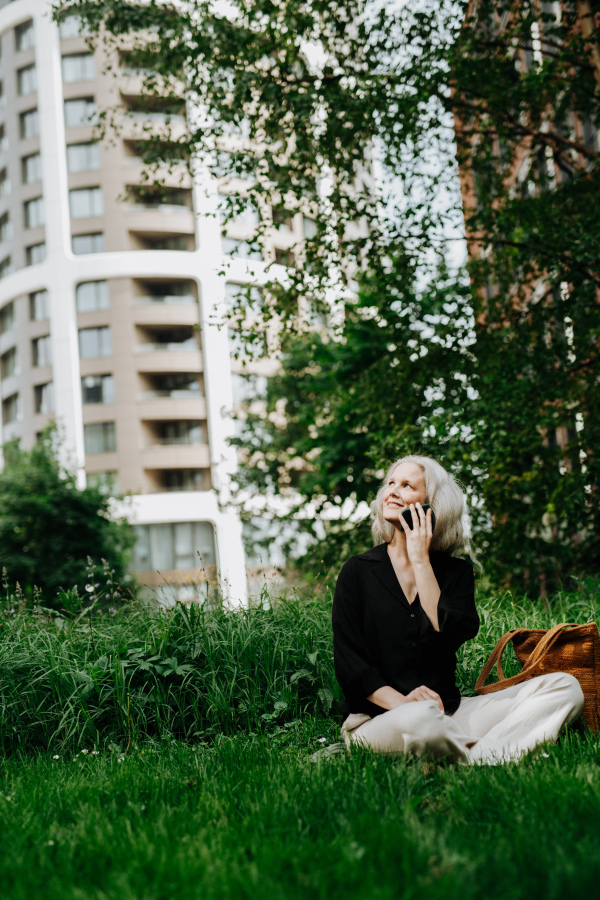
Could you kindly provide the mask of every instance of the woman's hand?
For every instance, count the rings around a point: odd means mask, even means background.
[[[412,702],[430,700],[434,700],[438,705],[441,711],[444,712],[444,707],[440,696],[434,691],[425,686],[419,686],[409,693],[410,694],[405,695],[404,702]]]
[[[405,534],[408,556],[413,568],[429,561],[429,551],[432,539],[432,529],[431,508],[425,513],[419,501],[415,504],[410,504],[413,526],[412,531],[402,515],[398,517],[401,526]]]
[[[386,710],[390,710],[406,703],[427,700],[434,700],[438,705],[442,712],[444,711],[443,703],[439,695],[434,691],[423,685],[414,689],[407,695],[402,694],[390,686],[384,686],[378,689],[366,698],[370,701]]]

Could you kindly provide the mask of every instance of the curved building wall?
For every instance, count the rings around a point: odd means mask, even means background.
[[[29,448],[42,428],[55,417],[64,429],[66,451],[77,467],[81,486],[91,478],[113,492],[132,495],[127,510],[139,533],[136,568],[148,585],[163,578],[184,582],[200,565],[190,565],[190,552],[213,572],[218,570],[222,589],[234,601],[244,602],[246,581],[239,517],[220,508],[219,495],[225,494],[237,460],[226,442],[233,426],[227,412],[234,404],[233,380],[240,364],[231,359],[226,329],[215,325],[215,314],[223,308],[227,282],[245,283],[251,276],[247,259],[232,259],[224,268],[223,249],[217,215],[217,188],[207,193],[192,184],[188,175],[174,177],[165,203],[139,193],[141,164],[135,152],[143,117],[125,120],[121,134],[99,145],[92,143],[94,111],[119,99],[133,109],[142,84],[125,71],[121,81],[102,73],[102,59],[89,56],[85,40],[72,29],[56,27],[45,0],[15,0],[0,7],[2,105],[0,109],[0,366],[2,406],[1,439],[19,438]],[[271,363],[255,367],[257,374],[269,374]]]

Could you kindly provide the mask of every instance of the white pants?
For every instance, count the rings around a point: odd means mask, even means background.
[[[402,754],[420,755],[428,753],[435,757],[452,757],[462,763],[491,764],[519,759],[539,743],[556,739],[562,728],[576,720],[582,712],[584,699],[579,682],[571,675],[564,673],[550,673],[484,696],[462,698],[459,709],[451,716],[444,714],[433,700],[405,703],[374,718],[361,714],[352,714],[343,722],[342,735],[348,749],[354,744],[369,747],[378,752],[395,755]]]

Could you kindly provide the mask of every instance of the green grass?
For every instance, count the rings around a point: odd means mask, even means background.
[[[600,875],[600,739],[576,731],[518,764],[472,769],[377,757],[362,749],[325,758],[314,753],[340,736],[334,709],[338,694],[331,658],[330,603],[326,596],[318,600],[275,603],[272,608],[234,611],[182,609],[152,615],[145,607],[129,607],[116,615],[51,616],[7,605],[0,630],[0,734],[5,752],[0,758],[0,881],[3,897],[52,900],[171,900],[175,898],[334,898],[475,900],[481,898],[557,898],[594,894]],[[482,632],[460,653],[458,673],[463,692],[471,694],[478,671],[499,636],[511,625],[550,627],[554,622],[599,620],[600,601],[597,585],[556,596],[546,605],[497,595],[480,598]]]
[[[140,741],[174,738],[192,741],[212,739],[219,734],[260,733],[308,716],[327,717],[336,711],[340,692],[333,673],[330,597],[325,595],[318,599],[277,602],[272,607],[229,611],[204,609],[196,605],[152,613],[145,605],[125,605],[118,614],[51,615],[30,611],[6,602],[0,618],[0,749],[7,753],[45,749],[103,748],[115,744],[123,749]],[[548,605],[494,594],[479,599],[482,627],[478,637],[466,645],[459,656],[458,677],[462,692],[471,695],[478,672],[501,634],[514,625],[549,627],[558,621],[600,621],[600,591],[593,583],[587,591],[556,595]],[[507,674],[513,671],[508,659]]]
[[[252,898],[291,900],[298,898],[432,898],[464,900],[489,898],[562,900],[574,896],[594,896],[600,874],[600,774],[597,741],[575,735],[518,765],[476,769],[454,768],[374,756],[362,750],[313,764],[308,760],[322,733],[310,720],[298,730],[269,737],[224,737],[210,747],[171,746],[119,754],[5,759],[0,769],[0,879],[6,900],[81,900],[144,900]]]

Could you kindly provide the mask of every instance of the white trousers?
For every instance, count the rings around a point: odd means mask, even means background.
[[[462,698],[459,709],[451,716],[444,714],[433,700],[406,703],[373,718],[363,714],[352,714],[343,722],[342,735],[348,749],[354,744],[369,747],[378,752],[394,755],[407,754],[418,756],[427,753],[437,758],[450,757],[462,763],[491,764],[517,760],[540,743],[556,739],[562,728],[576,720],[582,713],[584,698],[579,682],[571,675],[559,672],[540,676],[491,694]]]

